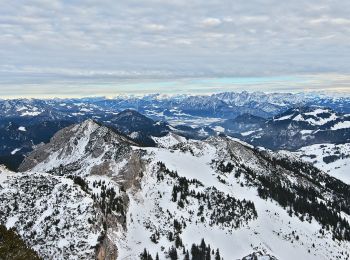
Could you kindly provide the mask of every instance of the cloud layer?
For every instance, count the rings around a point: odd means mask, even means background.
[[[145,1],[127,0],[73,0],[33,0],[27,1],[13,0],[3,2],[0,11],[0,62],[1,84],[11,84],[47,82],[75,77],[82,78],[107,78],[170,77],[188,76],[205,77],[240,76],[260,76],[315,73],[350,73],[350,1],[308,0],[283,1],[277,0],[205,0],[149,0]]]

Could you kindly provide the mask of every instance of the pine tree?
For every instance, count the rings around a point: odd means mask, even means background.
[[[168,239],[169,241],[173,241],[174,240],[173,233],[170,231],[168,234]]]
[[[208,245],[206,251],[206,255],[205,260],[211,260],[211,253],[210,255],[211,250],[210,245]]]
[[[205,252],[206,248],[206,244],[203,238],[201,241],[201,245],[200,245],[202,253],[203,252]]]
[[[147,253],[146,247],[143,252],[140,256],[141,259],[143,260],[147,260],[148,256],[148,251]]]
[[[199,255],[198,248],[195,244],[192,244],[191,251],[191,256],[193,260],[197,259],[198,255]]]
[[[177,251],[175,247],[171,247],[169,250],[169,256],[171,260],[177,260],[178,258]]]
[[[184,260],[190,260],[189,253],[187,249],[187,252],[186,252]]]
[[[219,249],[217,249],[216,252],[215,256],[215,260],[221,260],[220,253],[219,254]]]
[[[147,252],[146,248],[145,248],[143,253],[140,254],[140,259],[143,260],[153,260],[152,256]]]
[[[176,235],[175,241],[175,245],[177,249],[178,248],[182,246],[182,241],[179,235]]]

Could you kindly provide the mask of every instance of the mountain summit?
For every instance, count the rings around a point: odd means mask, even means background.
[[[170,131],[169,126],[165,122],[157,121],[157,122],[143,115],[136,111],[131,109],[127,109],[119,113],[114,117],[110,121],[111,126],[123,133],[127,135],[139,143],[148,146],[154,146],[155,144],[151,137],[153,136],[157,137],[166,135]]]

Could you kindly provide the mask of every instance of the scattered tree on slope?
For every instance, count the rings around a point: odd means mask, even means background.
[[[7,230],[5,226],[1,225],[0,226],[0,259],[9,260],[38,260],[40,259],[36,252],[29,248],[21,238],[12,230]]]

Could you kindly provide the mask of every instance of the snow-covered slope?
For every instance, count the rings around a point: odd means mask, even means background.
[[[182,142],[186,142],[186,138],[173,133],[170,133],[165,136],[161,137],[153,137],[153,139],[159,148],[160,147],[167,148],[180,143]]]
[[[141,184],[142,190],[130,196],[130,215],[127,219],[127,231],[118,241],[122,259],[133,259],[146,247],[153,256],[162,251],[162,247],[169,248],[175,243],[168,240],[169,232],[176,234],[173,223],[173,218],[187,224],[179,233],[184,246],[189,250],[194,242],[199,244],[202,238],[214,248],[220,248],[221,255],[226,259],[238,259],[255,251],[259,250],[273,255],[280,259],[332,259],[341,252],[349,250],[349,242],[343,242],[338,244],[333,241],[330,233],[323,235],[319,235],[319,230],[323,227],[314,220],[310,222],[302,221],[297,217],[289,217],[288,212],[272,201],[260,198],[255,187],[249,187],[243,177],[235,178],[233,174],[220,174],[211,167],[211,160],[216,157],[216,149],[209,145],[200,146],[200,151],[194,151],[195,155],[190,152],[184,153],[178,150],[172,152],[164,149],[148,149],[152,154],[151,158],[162,161],[172,171],[176,171],[180,177],[199,180],[204,186],[191,185],[190,189],[208,194],[211,198],[215,196],[210,192],[211,186],[217,189],[214,193],[223,194],[224,197],[231,196],[241,201],[252,201],[257,214],[240,212],[233,223],[239,219],[243,219],[242,223],[236,228],[230,222],[222,225],[211,220],[212,212],[204,205],[204,213],[199,214],[201,205],[207,204],[207,202],[193,197],[187,198],[188,202],[183,209],[178,202],[172,201],[173,187],[178,183],[177,179],[165,175],[164,180],[158,181],[159,168],[156,163],[150,165]],[[210,201],[215,211],[222,209],[226,206],[235,208],[233,204],[226,205],[217,201]],[[157,243],[150,241],[152,236],[157,237]],[[200,220],[203,215],[205,220]],[[246,214],[252,218],[247,218]],[[181,259],[183,255],[179,253]]]
[[[273,120],[276,121],[282,121],[290,119],[294,121],[304,122],[310,125],[316,125],[320,126],[337,119],[337,115],[332,111],[328,109],[318,108],[313,108],[306,110],[308,111],[301,110],[297,108],[298,109],[293,109],[286,112],[282,116],[280,115],[274,118]],[[324,116],[319,116],[322,115]]]
[[[95,247],[97,248],[99,244],[98,238],[103,234],[102,223],[102,213],[94,205],[93,199],[71,180],[64,177],[55,176],[45,173],[12,173],[1,166],[0,173],[0,221],[8,228],[15,228],[18,233],[39,255],[45,259],[93,259],[95,256]]]
[[[350,115],[338,113],[328,108],[316,107],[297,107],[288,110],[268,120],[252,131],[241,133],[241,138],[246,141],[254,145],[266,147],[275,150],[281,149],[292,150],[296,150],[308,145],[323,143],[342,143],[349,142],[350,138]]]
[[[33,176],[38,172],[47,172],[37,176],[53,176],[52,181],[67,182],[67,177],[72,178],[86,194],[86,200],[93,200],[97,212],[102,211],[103,241],[108,241],[108,248],[120,259],[138,259],[144,249],[154,257],[157,253],[160,259],[165,259],[176,252],[180,259],[184,258],[187,251],[191,252],[205,240],[204,248],[219,249],[220,255],[225,259],[248,259],[260,255],[270,255],[280,259],[347,259],[350,250],[349,201],[350,187],[311,166],[298,160],[296,156],[290,156],[259,150],[231,138],[223,137],[213,137],[204,141],[182,140],[171,135],[158,141],[164,147],[154,148],[143,148],[138,146],[107,128],[92,121],[87,122],[64,129],[55,135],[49,144],[40,147],[26,158],[21,167],[25,172],[22,176]],[[49,237],[48,241],[42,244],[31,244],[39,253],[44,252],[47,244],[52,245],[53,250],[57,250],[56,237]],[[8,183],[6,189],[16,193],[21,187],[16,185],[17,181]],[[20,227],[19,232],[24,239],[31,235],[26,230],[22,232]],[[1,221],[7,223],[13,215],[4,216]],[[68,211],[62,211],[72,218],[77,217]],[[19,217],[29,213],[26,207]],[[7,205],[0,202],[1,208]],[[65,196],[71,196],[69,191]]]
[[[313,163],[316,167],[341,180],[350,185],[350,143],[340,144],[326,144],[317,144],[309,146],[304,147],[300,149],[295,153],[302,159],[309,162]]]

